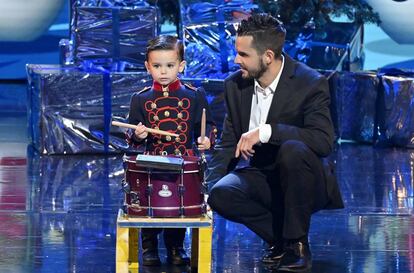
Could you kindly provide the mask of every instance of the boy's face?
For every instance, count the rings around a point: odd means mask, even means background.
[[[167,85],[175,81],[179,72],[183,72],[185,65],[185,61],[179,61],[178,55],[176,50],[156,50],[149,53],[148,59],[145,63],[146,69],[151,75],[154,81],[156,81],[162,85]]]

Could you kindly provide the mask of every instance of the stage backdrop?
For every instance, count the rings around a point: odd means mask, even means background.
[[[59,39],[69,37],[69,7],[68,0],[15,0],[11,1],[5,0],[0,0],[0,79],[26,79],[25,64],[30,63],[55,64],[59,62]]]

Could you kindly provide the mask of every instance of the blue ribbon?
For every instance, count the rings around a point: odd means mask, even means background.
[[[112,88],[110,74],[106,69],[103,73],[103,96],[104,118],[104,152],[108,154],[109,144],[109,139],[111,116],[112,112],[111,105],[111,86]]]
[[[228,50],[226,42],[225,18],[223,10],[223,6],[218,5],[223,1],[219,0],[215,2],[217,2],[217,11],[216,16],[218,24],[219,38],[220,36],[219,43],[220,52],[221,66],[221,72],[226,74],[229,70],[228,59]]]
[[[402,69],[390,67],[382,67],[384,68],[380,68],[377,74],[381,76],[389,76],[406,77],[414,77],[414,70],[410,69]]]
[[[114,7],[112,7],[112,32],[113,36],[112,47],[112,51],[113,63],[114,63],[118,64],[120,57],[120,25],[119,27],[120,21],[120,8]]]
[[[84,63],[83,71],[90,73],[101,73],[103,77],[103,83],[102,87],[103,91],[103,99],[104,121],[103,139],[104,143],[104,152],[108,154],[109,148],[109,136],[111,124],[111,119],[112,113],[111,102],[112,84],[110,75],[110,71],[100,66],[94,66],[92,62],[88,63]]]

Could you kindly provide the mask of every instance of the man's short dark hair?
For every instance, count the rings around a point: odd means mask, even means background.
[[[160,50],[176,50],[180,62],[184,60],[184,47],[182,41],[177,38],[177,37],[170,35],[160,35],[150,40],[147,45],[146,52],[146,60],[148,60],[149,53],[153,51]]]
[[[237,30],[237,36],[252,36],[253,40],[251,45],[256,49],[259,54],[262,54],[268,49],[272,50],[275,54],[275,58],[279,58],[282,52],[285,40],[286,35],[286,31],[281,21],[268,14],[264,13],[257,14],[253,14],[248,18],[241,21]]]

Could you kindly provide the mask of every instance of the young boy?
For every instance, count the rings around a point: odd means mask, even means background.
[[[138,146],[143,144],[147,154],[158,155],[195,155],[193,149],[194,139],[197,139],[198,149],[203,151],[211,147],[210,139],[215,139],[215,130],[206,98],[204,92],[188,85],[183,85],[177,77],[178,73],[183,72],[186,63],[183,59],[184,51],[182,42],[173,36],[159,36],[148,42],[145,66],[153,79],[153,85],[142,90],[132,95],[129,114],[129,123],[137,126],[136,130],[130,130],[127,134],[127,140],[130,145]],[[164,229],[164,240],[167,250],[167,262],[176,265],[183,265],[188,263],[189,259],[183,247],[183,243],[185,235],[185,229]],[[163,230],[159,229],[142,229],[143,265],[157,265],[161,264],[158,252],[158,234]],[[148,128],[158,129],[179,134],[178,138],[149,134],[144,130]],[[200,136],[202,112],[204,107],[206,110],[207,132],[203,142]]]

